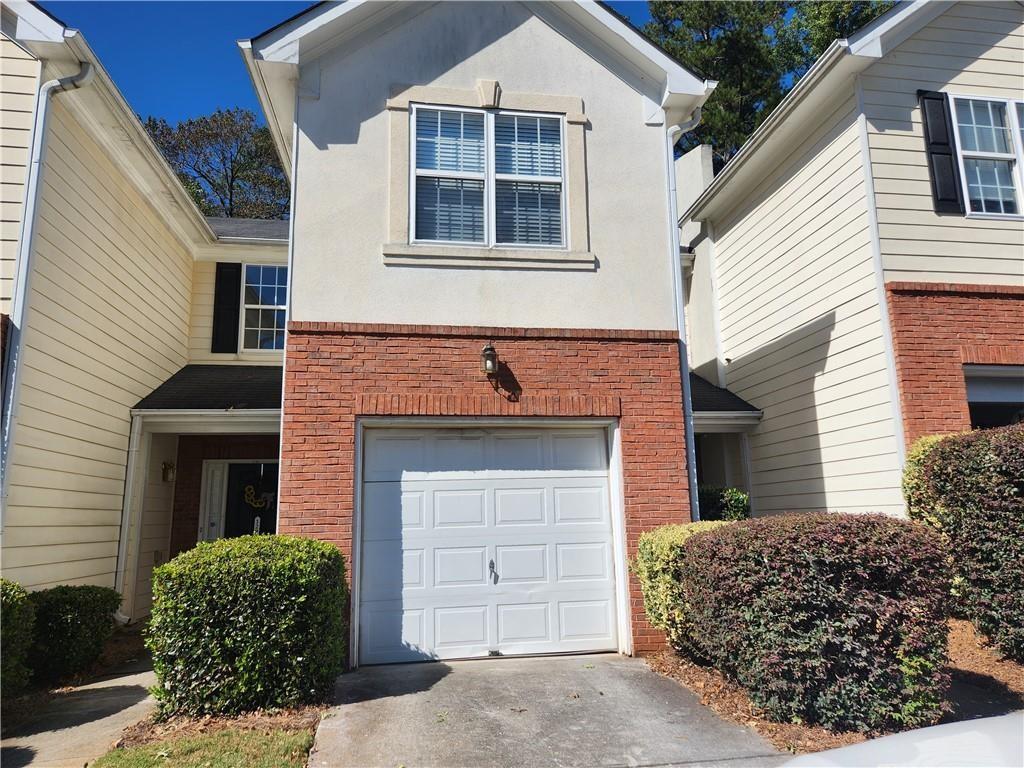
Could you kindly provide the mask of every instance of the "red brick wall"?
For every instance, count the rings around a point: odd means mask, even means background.
[[[922,435],[969,430],[970,424],[963,364],[1024,364],[1024,287],[892,282],[886,285],[905,435],[908,445]]]
[[[365,415],[620,417],[628,555],[633,556],[638,536],[643,530],[665,523],[690,520],[677,341],[673,332],[461,328],[292,322],[289,327],[286,367],[278,531],[316,537],[334,542],[351,557],[354,496],[355,417]],[[501,361],[507,364],[522,393],[514,403],[495,392],[480,370],[480,352],[486,341],[493,341]],[[645,622],[638,584],[629,577],[635,650],[642,653],[662,648],[663,636]]]
[[[197,540],[201,491],[202,463],[208,459],[268,459],[277,457],[279,449],[279,436],[275,434],[255,435],[183,435],[179,438],[177,457],[172,519],[170,553],[171,557],[194,546]]]

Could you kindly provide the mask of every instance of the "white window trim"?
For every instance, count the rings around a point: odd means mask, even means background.
[[[518,110],[488,109],[414,103],[410,107],[409,154],[409,243],[413,245],[425,245],[503,250],[554,251],[567,252],[571,241],[567,203],[567,168],[565,115],[561,114]],[[420,177],[484,180],[484,239],[480,241],[429,240],[416,238],[416,179]],[[484,173],[473,172],[418,169],[416,159],[416,126],[419,109],[460,113],[484,114]],[[496,184],[498,180],[559,184],[560,194],[561,244],[496,243]],[[562,175],[557,177],[514,174],[498,174],[495,170],[494,133],[494,119],[498,114],[557,119],[559,127]]]
[[[950,106],[953,131],[966,217],[974,219],[1009,220],[1024,220],[1024,143],[1021,136],[1021,126],[1017,113],[1017,104],[1024,104],[1021,100],[952,92],[948,94]],[[1002,103],[1006,107],[1013,153],[999,153],[976,151],[966,151],[962,148],[957,111],[957,99]],[[1014,183],[1015,200],[1018,212],[1014,214],[976,211],[971,210],[968,182],[965,166],[965,156],[969,159],[981,159],[1010,161],[1015,165],[1011,177]]]
[[[243,262],[241,271],[239,328],[238,335],[238,348],[243,354],[281,355],[284,350],[275,348],[269,349],[245,347],[245,332],[246,328],[245,315],[247,309],[261,309],[284,310],[286,314],[285,319],[287,324],[287,305],[277,305],[247,304],[245,294],[247,266],[261,266],[286,267],[286,264],[276,263],[267,264]],[[287,279],[290,283],[292,276],[289,270]]]

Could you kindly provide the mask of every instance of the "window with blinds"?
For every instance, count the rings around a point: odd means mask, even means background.
[[[564,244],[564,189],[563,132],[562,117],[532,114],[423,107],[413,107],[414,141],[412,231],[414,241],[467,244],[561,248]]]

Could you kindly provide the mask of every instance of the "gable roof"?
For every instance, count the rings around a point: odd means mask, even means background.
[[[344,0],[340,2],[321,2],[261,33],[252,39],[240,41],[239,46],[258,95],[284,166],[290,171],[292,131],[297,90],[317,90],[317,84],[305,82],[299,67],[316,59],[327,50],[367,35],[374,29],[387,24],[400,24],[432,5],[427,3],[362,0]],[[688,118],[709,96],[715,84],[687,67],[649,40],[624,19],[603,3],[592,0],[552,3],[525,3],[533,13],[564,34],[583,35],[590,42],[640,72],[659,88],[658,101],[650,106],[652,112],[663,109],[669,122],[679,122]]]
[[[950,0],[905,0],[848,38],[834,41],[724,167],[711,183],[680,218],[680,224],[688,220],[700,221],[713,218],[730,208],[737,198],[754,187],[761,177],[776,167],[780,158],[785,156],[786,149],[807,133],[807,125],[821,116],[823,107],[848,80],[866,69],[955,4]]]

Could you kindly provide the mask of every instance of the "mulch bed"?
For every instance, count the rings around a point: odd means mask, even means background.
[[[263,732],[274,730],[293,732],[315,730],[324,711],[324,706],[310,706],[294,709],[258,712],[231,717],[218,716],[190,717],[180,716],[161,721],[150,717],[126,729],[114,746],[118,748],[136,747],[171,738],[199,736],[226,729]]]
[[[837,748],[886,734],[881,733],[833,732],[821,727],[777,722],[766,719],[752,703],[744,690],[714,669],[697,665],[671,651],[665,651],[645,659],[653,670],[677,681],[698,695],[702,703],[727,720],[752,728],[779,750],[800,754]],[[986,645],[968,621],[952,620],[950,624],[949,651],[952,682],[949,697],[953,711],[942,720],[948,722],[1004,714],[1024,707],[1024,666],[1004,659]]]

